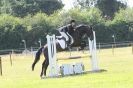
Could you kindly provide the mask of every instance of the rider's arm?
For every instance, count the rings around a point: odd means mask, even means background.
[[[61,32],[63,32],[67,33],[68,31],[68,30],[67,26],[64,26],[60,31]]]

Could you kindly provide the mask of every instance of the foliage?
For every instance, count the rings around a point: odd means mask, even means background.
[[[113,21],[112,20],[112,25],[115,25],[113,29],[116,29],[116,27],[118,31],[119,29],[119,31],[115,33],[119,33],[116,35],[120,36],[119,39],[122,40],[128,40],[132,41],[133,39],[132,40],[133,34],[133,9],[129,8],[125,9],[127,10],[123,10],[121,9],[118,14],[117,12],[116,15]]]
[[[63,10],[59,10],[54,13],[54,14],[49,15],[40,12],[34,15],[30,15],[30,14],[23,18],[14,17],[14,16],[7,14],[1,14],[0,17],[0,49],[15,48],[22,48],[23,46],[22,39],[26,40],[27,47],[35,46],[38,47],[39,45],[39,39],[43,40],[42,41],[42,45],[44,45],[46,42],[46,35],[49,34],[56,34],[57,32],[56,30],[62,26],[68,24],[71,19],[75,19],[77,23],[77,25],[82,24],[91,25],[96,32],[97,42],[111,42],[113,41],[112,36],[114,34],[117,42],[120,41],[132,41],[133,33],[133,10],[129,8],[125,9],[126,10],[121,9],[118,13],[116,13],[113,20],[108,20],[102,17],[102,12],[98,9],[93,7],[87,9],[75,8],[72,9],[67,11]]]
[[[1,50],[3,48],[18,48],[22,39],[24,39],[26,31],[26,29],[23,24],[22,24],[20,19],[9,15],[3,14],[0,16],[0,43],[1,47],[0,45]]]
[[[97,7],[102,11],[102,15],[107,17],[108,19],[112,19],[114,16],[115,12],[118,12],[120,8],[126,8],[127,6],[125,5],[127,4],[117,0],[98,0],[96,6]]]
[[[53,11],[55,11],[62,8],[63,6],[62,2],[57,0],[0,0],[1,6],[0,5],[1,11],[1,13],[6,13],[11,14],[18,17],[23,17],[28,15],[29,14],[33,15],[37,13],[38,12],[43,12],[49,15],[53,13],[55,12]]]

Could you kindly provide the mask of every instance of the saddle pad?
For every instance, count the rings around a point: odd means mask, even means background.
[[[56,39],[56,40],[60,45],[62,49],[63,49],[67,48],[65,40],[61,39],[61,40]]]

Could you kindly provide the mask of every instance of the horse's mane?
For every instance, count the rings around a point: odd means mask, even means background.
[[[89,29],[90,30],[92,30],[92,27],[89,25],[81,24],[77,26],[76,25],[76,29],[77,31]]]
[[[79,25],[75,27],[77,28],[84,27],[88,27],[88,25],[82,24]]]

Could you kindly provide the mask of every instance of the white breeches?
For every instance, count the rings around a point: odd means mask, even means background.
[[[65,34],[67,33],[61,32],[60,31],[61,36],[65,37],[66,39],[67,42],[69,39],[68,35]]]

